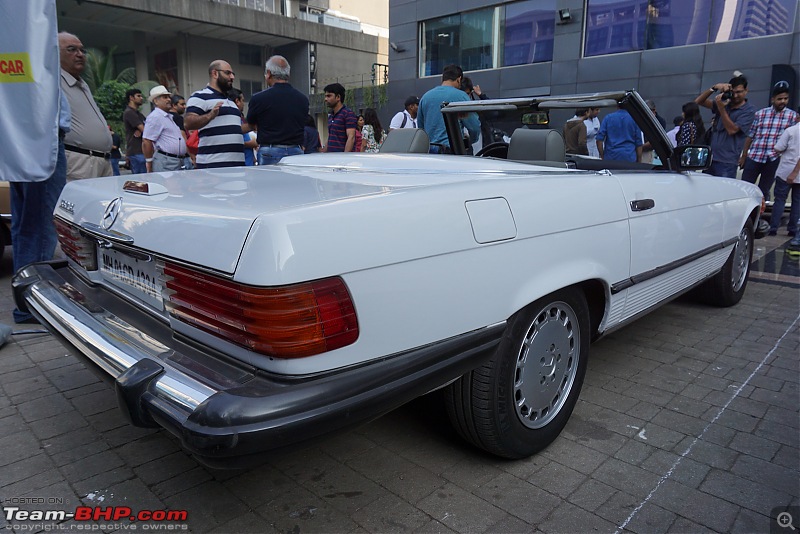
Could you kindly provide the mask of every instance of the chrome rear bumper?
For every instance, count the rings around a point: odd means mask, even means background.
[[[235,457],[251,457],[266,450],[283,448],[326,435],[334,431],[371,420],[458,377],[481,364],[493,354],[506,325],[502,323],[402,353],[372,359],[359,366],[332,371],[320,376],[298,378],[272,375],[235,363],[228,356],[175,337],[168,325],[101,288],[90,286],[72,272],[65,261],[33,264],[18,271],[12,282],[17,307],[29,310],[74,353],[114,383],[119,406],[131,422],[138,426],[162,426],[180,438],[184,447],[209,466],[226,467],[243,463],[229,461]]]

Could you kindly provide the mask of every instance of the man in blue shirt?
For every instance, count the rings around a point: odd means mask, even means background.
[[[748,85],[747,79],[743,76],[735,76],[727,83],[716,83],[697,97],[695,101],[698,105],[711,109],[713,117],[710,129],[710,144],[713,156],[712,165],[703,172],[716,176],[736,178],[739,162],[747,135],[755,118],[755,107],[747,101]],[[717,93],[716,98],[711,96]]]
[[[603,120],[596,138],[596,142],[600,158],[607,160],[616,160],[636,162],[640,162],[642,157],[643,134],[634,120],[626,110],[620,109],[610,114]]]
[[[441,111],[442,102],[470,101],[469,95],[460,89],[464,71],[458,65],[452,64],[444,67],[442,75],[442,84],[426,92],[420,101],[417,117],[417,123],[419,127],[424,129],[430,139],[430,153],[451,153],[450,145]],[[477,114],[473,112],[460,120],[460,124],[467,129],[471,140],[477,140],[480,133],[480,124]]]

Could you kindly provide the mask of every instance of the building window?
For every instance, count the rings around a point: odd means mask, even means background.
[[[422,45],[423,49],[421,71],[422,77],[441,73],[445,65],[458,62],[460,53],[460,15],[455,15],[429,21],[422,22]]]
[[[250,80],[246,80],[242,79],[239,82],[240,89],[245,97],[245,101],[249,102],[253,94],[259,92],[263,89],[263,85],[261,81]]]
[[[178,77],[178,65],[176,49],[171,49],[154,55],[155,78],[158,83],[165,86],[170,92],[176,92],[180,89]]]
[[[490,8],[482,10],[465,13],[461,16],[460,34],[461,38],[461,52],[459,64],[464,70],[477,70],[493,68],[495,43],[494,32],[495,8]]]
[[[798,0],[743,0],[735,2],[722,0],[625,0],[613,2],[606,0],[588,0],[584,49],[584,56],[590,56],[704,43],[725,41],[791,32],[793,21],[797,14]]]
[[[239,43],[239,65],[261,66],[262,64],[261,47],[254,45]]]
[[[478,70],[548,61],[552,61],[555,26],[556,0],[524,0],[503,5],[425,21],[420,23],[420,76],[440,75],[444,66],[453,63],[460,65],[465,71]]]
[[[725,2],[721,0],[714,0],[713,4],[711,20],[710,42],[719,42],[772,35],[791,32],[798,8],[798,0],[746,0],[735,3]]]
[[[552,61],[555,24],[555,12],[556,4],[555,0],[529,0],[507,4],[505,8],[503,39],[504,44],[502,66],[508,66],[526,64],[537,62]]]
[[[497,8],[490,8],[426,21],[421,23],[422,59],[420,67],[420,76],[439,75],[447,64],[458,64],[465,70],[477,70],[493,68],[497,66],[494,52],[496,48],[496,16]]]

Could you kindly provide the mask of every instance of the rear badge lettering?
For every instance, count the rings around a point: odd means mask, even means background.
[[[59,208],[64,211],[70,214],[74,214],[74,203],[62,199],[59,203]]]

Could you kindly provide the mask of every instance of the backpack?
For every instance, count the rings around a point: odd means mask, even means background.
[[[404,117],[400,127],[401,129],[404,128],[407,123],[408,117],[408,115],[404,113]]]

